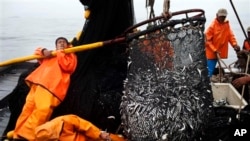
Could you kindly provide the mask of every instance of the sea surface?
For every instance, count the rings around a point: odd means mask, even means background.
[[[84,8],[82,4],[77,0],[2,0],[0,2],[0,61],[4,61],[15,58],[31,55],[35,48],[42,46],[50,49],[54,49],[54,42],[57,37],[64,36],[71,40],[80,31],[81,31],[85,20],[83,16]],[[239,44],[241,46],[245,37],[233,10],[229,0],[172,0],[170,3],[170,10],[172,12],[181,10],[197,8],[205,10],[206,18],[207,19],[206,26],[208,26],[215,17],[216,12],[220,8],[226,8],[228,11],[228,19],[235,34]],[[250,25],[250,0],[233,0],[234,5],[242,23],[244,30]],[[145,7],[146,0],[134,0],[134,9],[136,22],[140,22],[148,19],[149,9]],[[161,14],[163,7],[163,0],[156,0],[154,6],[155,15],[158,16]],[[225,60],[228,63],[232,62],[236,60],[236,56],[233,50],[230,48],[229,55],[229,59]]]

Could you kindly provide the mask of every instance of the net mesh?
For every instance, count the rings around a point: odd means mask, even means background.
[[[140,140],[169,140],[173,141],[188,140],[194,140],[202,131],[205,127],[212,112],[212,98],[211,89],[207,75],[206,61],[204,49],[204,38],[203,31],[205,22],[201,22],[197,19],[187,23],[186,20],[174,21],[168,21],[159,24],[166,26],[137,39],[132,40],[129,45],[129,65],[127,78],[125,82],[125,89],[121,104],[122,122],[124,127],[124,131],[129,140],[137,141]],[[174,27],[180,23],[185,26]],[[158,25],[153,25],[157,27]]]

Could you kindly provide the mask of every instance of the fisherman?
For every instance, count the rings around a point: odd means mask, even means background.
[[[228,57],[228,44],[229,42],[236,52],[240,50],[240,48],[238,44],[234,34],[233,31],[232,31],[228,20],[226,20],[227,14],[228,14],[226,9],[222,8],[218,10],[218,11],[216,14],[216,18],[215,18],[207,29],[205,33],[206,39],[206,55],[207,59],[208,73],[209,77],[212,77],[213,72],[214,72],[216,65],[218,61],[217,54],[223,59],[229,58]]]
[[[244,92],[243,96],[245,100],[249,103],[250,103],[250,96],[249,87],[248,89],[250,82],[250,76],[249,71],[250,69],[250,65],[248,63],[248,68],[246,67],[247,63],[247,60],[250,58],[248,57],[250,52],[249,52],[243,49],[244,50],[242,50],[237,53],[237,57],[238,59],[236,65],[239,69],[244,71],[245,72],[247,68],[248,70],[248,74],[242,75],[233,75],[232,84],[236,89],[239,93],[242,93],[243,88],[244,88]],[[245,87],[242,86],[246,85],[245,86]]]
[[[243,76],[234,80],[232,83],[234,87],[238,88],[244,85],[249,84],[250,84],[250,75],[247,75]],[[249,101],[248,102],[249,104]]]
[[[244,41],[243,46],[243,50],[245,50],[249,52],[250,52],[250,25],[247,29],[247,32],[248,36]]]
[[[53,141],[59,141],[57,140],[64,141],[93,141],[91,140],[100,141],[125,141],[125,139],[121,136],[114,134],[107,133],[106,131],[102,131],[90,122],[79,117],[75,115],[69,114],[71,115],[65,115],[57,117],[49,121],[44,124],[37,127],[35,131],[36,139],[36,141],[48,141],[46,140]]]
[[[49,120],[54,109],[56,107],[64,100],[70,81],[70,75],[74,72],[77,65],[77,59],[76,55],[72,53],[66,54],[64,51],[65,48],[69,48],[70,45],[67,39],[63,37],[58,37],[55,42],[56,46],[56,57],[52,57],[52,51],[45,48],[38,47],[35,51],[35,55],[40,55],[45,57],[37,60],[40,64],[32,73],[25,78],[25,81],[30,88],[30,90],[26,98],[26,101],[21,113],[18,118],[15,126],[13,138],[16,139],[28,140],[30,141],[35,139],[35,128]]]
[[[250,103],[250,94],[249,92],[250,76],[249,74],[247,75],[234,75],[232,83],[233,85],[237,90],[240,93],[244,92],[243,96],[245,100],[249,103]],[[237,57],[238,59],[236,65],[240,70],[246,71],[247,60],[249,59],[248,57],[250,54],[250,26],[246,29],[248,36],[245,40],[244,39],[242,50],[237,53]],[[248,63],[248,70],[250,70],[250,66]],[[244,90],[243,92],[243,88],[245,88]],[[246,85],[245,86],[245,87],[242,86]]]

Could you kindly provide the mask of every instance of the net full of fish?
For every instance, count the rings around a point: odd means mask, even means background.
[[[120,107],[121,111],[122,124],[124,127],[124,133],[130,141],[156,141],[160,140],[177,141],[194,141],[207,125],[212,111],[212,102],[213,100],[207,72],[204,44],[204,37],[203,33],[204,27],[204,23],[194,25],[193,24],[177,27],[170,26],[150,33],[141,38],[136,39],[130,42],[129,47],[129,61],[127,78],[124,83],[125,89]]]

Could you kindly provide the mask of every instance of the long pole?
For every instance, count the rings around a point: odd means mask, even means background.
[[[232,0],[230,0],[231,5],[237,18],[243,32],[246,39],[247,39],[247,35],[242,24],[237,12],[233,3]]]
[[[222,76],[222,70],[221,61],[220,63],[221,59],[219,55],[219,53],[216,53],[218,59],[219,69],[219,81],[221,84],[222,80],[221,82]]]
[[[237,118],[240,119],[240,114],[243,102],[241,101],[243,101],[243,97],[246,85],[247,84],[243,85],[241,94],[241,98],[240,102],[241,100],[240,106],[238,111],[238,115]],[[247,56],[247,60],[245,72],[247,75],[248,69],[248,68],[250,60],[250,56],[249,53]]]
[[[247,40],[247,35],[244,29],[240,19],[237,12],[235,7],[232,1],[233,0],[230,0],[231,5],[237,18],[242,30],[245,37]],[[237,118],[240,119],[240,114],[242,103],[244,92],[245,88],[245,84],[242,89],[241,97],[241,101],[240,106],[238,112]],[[245,71],[247,74],[249,62],[249,55],[248,54],[246,69]]]
[[[103,46],[112,44],[117,43],[125,42],[125,37],[121,37],[119,38],[118,38],[110,40],[103,41],[87,44],[82,45],[69,48],[65,49],[64,50],[65,53],[70,53],[84,51],[97,48],[103,47]],[[1,62],[0,63],[0,67],[6,66],[11,64],[18,63],[31,60],[35,59],[39,59],[44,58],[44,56],[34,55],[31,55],[27,56],[16,58],[9,60]],[[52,51],[52,56],[56,56],[56,51]]]

